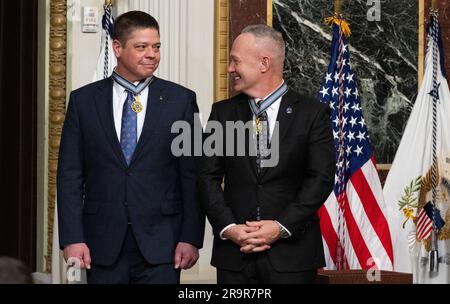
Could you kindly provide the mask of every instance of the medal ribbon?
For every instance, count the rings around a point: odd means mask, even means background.
[[[284,81],[274,92],[265,99],[258,102],[257,102],[255,98],[250,98],[249,100],[249,104],[252,111],[256,118],[257,118],[268,108],[277,100],[286,94],[289,89],[287,85]]]

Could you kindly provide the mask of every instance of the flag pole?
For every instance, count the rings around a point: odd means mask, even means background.
[[[344,0],[334,0],[334,6],[335,14],[336,16],[340,16],[342,11],[342,1]]]
[[[98,80],[108,78],[111,72],[111,65],[115,64],[114,58],[111,52],[111,40],[113,36],[113,27],[114,19],[112,15],[112,11],[114,4],[114,0],[104,0],[104,14],[102,18],[102,41],[103,45],[99,57],[99,61],[97,64],[97,69],[94,75],[94,80]]]
[[[339,241],[336,248],[336,266],[337,270],[343,270],[348,269],[345,250],[346,244],[345,226],[346,226],[344,213],[346,208],[343,197],[344,189],[337,198],[338,210],[338,237]],[[335,14],[335,21],[339,28],[340,35],[339,42],[339,60],[338,66],[340,79],[339,84],[339,121],[343,121],[342,111],[344,102],[343,93],[343,84],[341,80],[343,79],[343,65],[342,65],[344,53],[342,51],[343,47],[342,40],[343,33],[342,0],[335,0],[334,4]],[[338,150],[339,158],[339,162],[346,163],[344,148],[344,143],[342,140],[343,136],[343,125],[339,123],[339,146]],[[338,172],[339,179],[344,180],[344,176],[341,175],[346,173],[341,170]]]
[[[437,1],[438,0],[432,0],[431,8],[434,10],[436,10],[438,6]]]
[[[438,14],[438,9],[437,0],[432,0],[430,14],[432,26],[435,29],[431,31],[433,45],[432,49],[433,57],[433,97],[432,112],[433,116],[432,143],[433,150],[432,151],[432,159],[433,161],[432,168],[432,220],[433,226],[431,236],[431,249],[429,254],[430,268],[430,273],[438,274],[439,268],[438,236],[439,232],[440,232],[436,225],[436,202],[438,181],[437,180],[438,176],[437,154],[436,150],[437,124],[437,103],[439,102],[439,98],[437,78],[437,74],[439,62],[438,57],[438,46],[437,42],[438,38],[437,34],[438,28],[438,22],[437,18]]]

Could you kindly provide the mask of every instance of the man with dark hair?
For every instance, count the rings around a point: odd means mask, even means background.
[[[244,29],[234,42],[230,54],[230,63],[228,69],[236,91],[241,94],[213,105],[210,120],[218,122],[223,126],[230,122],[251,122],[255,125],[246,149],[248,154],[243,157],[221,153],[211,156],[204,156],[200,168],[199,186],[202,204],[212,226],[215,234],[211,264],[217,268],[218,283],[312,283],[315,279],[317,268],[324,266],[324,255],[317,211],[332,190],[334,180],[335,156],[333,136],[330,124],[330,113],[328,107],[305,96],[290,90],[283,79],[283,67],[285,56],[285,45],[281,33],[266,25],[253,25]],[[235,138],[225,130],[224,141]],[[226,142],[223,147],[236,146],[236,142]],[[253,156],[249,152],[254,145],[256,151]],[[225,188],[220,187],[223,180]]]
[[[196,263],[203,242],[204,218],[197,201],[195,162],[193,156],[185,155],[176,158],[171,151],[171,143],[176,134],[171,133],[171,125],[177,121],[185,121],[194,126],[194,113],[198,112],[195,93],[179,85],[158,78],[153,75],[160,61],[160,39],[158,22],[145,12],[133,11],[119,16],[115,23],[113,48],[118,64],[111,77],[86,86],[72,92],[63,129],[60,149],[57,181],[60,242],[65,258],[79,261],[82,268],[87,268],[88,283],[179,283],[180,269],[188,269]]]
[[[0,257],[0,284],[32,284],[33,282],[32,276],[30,271],[28,267],[21,261],[17,259],[9,257]]]
[[[135,29],[141,28],[148,28],[153,29],[157,31],[159,36],[160,32],[159,25],[155,18],[143,12],[139,11],[131,11],[127,13],[122,15],[115,19],[114,24],[113,39],[125,43],[131,34]]]

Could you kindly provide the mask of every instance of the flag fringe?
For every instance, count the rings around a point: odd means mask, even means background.
[[[344,19],[339,18],[335,16],[331,16],[324,19],[324,22],[329,25],[332,25],[333,23],[339,26],[342,26],[342,30],[347,39],[348,38],[351,36],[351,30],[348,22]]]

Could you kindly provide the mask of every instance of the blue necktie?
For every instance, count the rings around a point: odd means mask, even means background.
[[[134,101],[134,94],[127,90],[128,93],[126,101],[124,103],[122,115],[121,136],[120,144],[124,155],[128,165],[130,165],[131,159],[137,144],[137,113],[132,110],[131,106]]]
[[[256,136],[257,142],[257,155],[256,159],[257,173],[261,173],[262,169],[264,166],[263,161],[269,157],[269,150],[270,146],[269,139],[269,133],[268,116],[265,110],[257,116],[257,132]],[[259,101],[258,104],[259,106]]]

